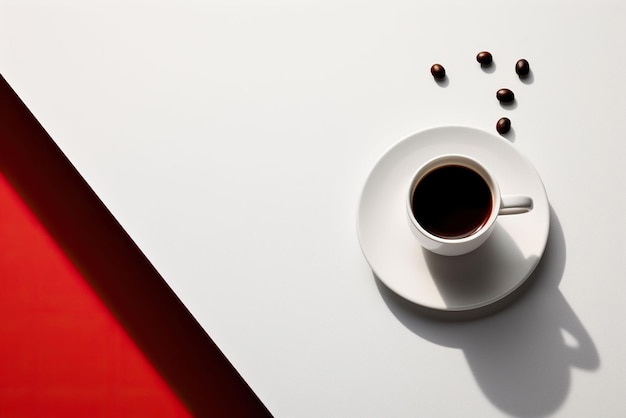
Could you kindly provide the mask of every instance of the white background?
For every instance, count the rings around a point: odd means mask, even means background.
[[[1,0],[0,5],[0,71],[265,404],[276,417],[520,416],[617,417],[626,415],[626,337],[623,329],[626,255],[625,138],[626,6],[620,1],[390,1],[386,2],[316,1],[42,2]],[[548,247],[532,287],[507,309],[493,316],[472,322],[448,323],[423,318],[374,279],[359,249],[355,223],[359,194],[368,172],[386,149],[410,134],[437,125],[467,125],[493,132],[499,116],[510,116],[514,131],[506,138],[533,162],[542,177],[553,209]],[[494,98],[497,88],[510,87],[518,100],[512,108],[502,108]],[[523,84],[513,70],[516,60],[523,57],[529,60],[533,75]],[[435,61],[448,68],[448,84],[435,84],[428,70]],[[495,67],[484,72],[474,59],[481,49],[494,53]]]

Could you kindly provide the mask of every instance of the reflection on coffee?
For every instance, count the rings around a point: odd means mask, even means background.
[[[435,169],[425,175],[416,186],[411,201],[411,209],[416,220],[425,230],[432,234],[446,239],[466,237],[478,231],[489,219],[492,209],[492,195],[489,187],[483,177],[471,169],[460,165],[447,165]]]

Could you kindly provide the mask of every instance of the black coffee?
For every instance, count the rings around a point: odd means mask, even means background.
[[[431,234],[444,238],[461,238],[472,234],[480,229],[487,221],[492,210],[492,197],[490,189],[485,180],[477,173],[471,169],[458,165],[447,165],[433,170],[420,180],[414,191],[411,202],[413,215],[420,225]]]

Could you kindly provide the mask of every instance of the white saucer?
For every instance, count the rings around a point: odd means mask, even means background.
[[[445,311],[462,311],[480,308],[491,304],[510,294],[528,278],[538,264],[546,246],[549,229],[549,204],[543,184],[535,168],[513,145],[503,138],[477,129],[465,127],[439,127],[420,132],[401,141],[386,152],[374,167],[365,184],[359,206],[357,228],[362,251],[374,273],[389,289],[411,302],[428,308]],[[439,256],[423,249],[410,230],[405,207],[405,201],[411,177],[422,163],[438,155],[450,153],[468,154],[479,160],[497,178],[502,194],[514,194],[530,196],[535,204],[533,210],[524,214],[500,216],[492,235],[480,248],[469,254],[453,257]]]

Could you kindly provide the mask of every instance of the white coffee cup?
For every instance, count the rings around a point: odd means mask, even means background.
[[[407,213],[411,229],[422,246],[428,250],[441,255],[452,256],[468,253],[476,249],[485,242],[493,231],[497,217],[501,215],[511,215],[529,212],[534,207],[531,197],[516,195],[501,195],[498,183],[486,168],[476,160],[466,155],[449,154],[436,157],[423,164],[412,177],[406,202]]]

